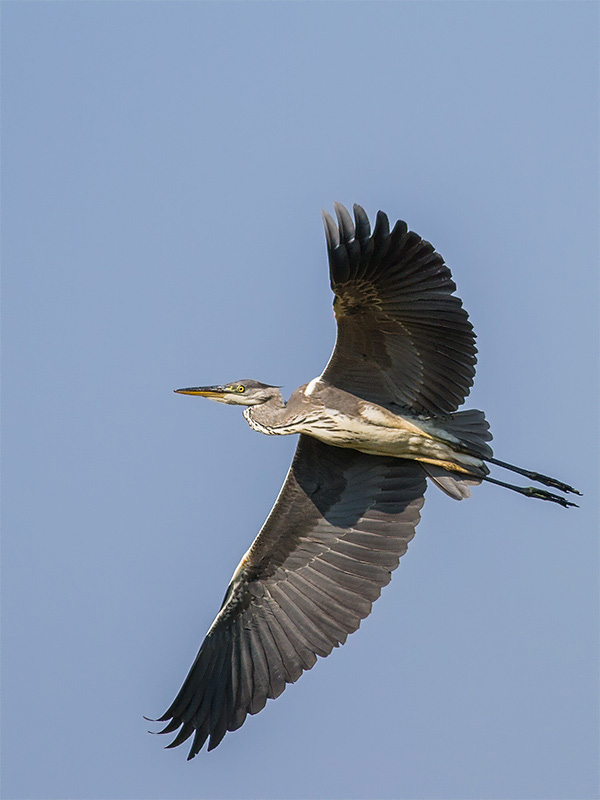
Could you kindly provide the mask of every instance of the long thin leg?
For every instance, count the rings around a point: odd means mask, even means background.
[[[544,485],[552,487],[566,493],[573,493],[581,496],[581,492],[570,486],[555,479],[537,472],[524,469],[499,460],[494,458],[485,459],[485,461],[519,474]]]
[[[481,480],[504,487],[528,497],[532,497],[557,503],[565,507],[578,507],[577,504],[568,501],[564,498],[541,489],[530,487],[521,487],[494,479],[488,476],[484,476]]]

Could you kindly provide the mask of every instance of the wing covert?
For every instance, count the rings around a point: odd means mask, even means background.
[[[343,205],[335,203],[338,224],[323,211],[337,326],[336,345],[322,377],[333,385],[366,399],[386,406],[391,404],[423,414],[446,414],[456,410],[464,401],[473,383],[476,359],[475,334],[460,299],[453,294],[456,288],[449,269],[430,243],[408,229],[406,223],[398,221],[390,233],[387,215],[379,211],[372,235],[366,213],[359,205],[354,205],[355,223]]]
[[[403,555],[419,521],[426,484],[425,474],[418,462],[369,455],[324,444],[303,435],[282,490],[264,526],[235,571],[220,610],[179,693],[160,721],[169,721],[161,733],[180,731],[169,747],[177,746],[194,734],[188,759],[196,755],[210,736],[208,750],[217,746],[227,731],[239,729],[248,714],[254,714],[315,664],[317,656],[326,656],[358,628]]]

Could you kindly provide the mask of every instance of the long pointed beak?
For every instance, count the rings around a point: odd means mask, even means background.
[[[196,387],[177,389],[173,391],[176,393],[185,394],[205,397],[210,398],[222,398],[226,393],[224,387],[220,386],[210,386],[206,387]]]

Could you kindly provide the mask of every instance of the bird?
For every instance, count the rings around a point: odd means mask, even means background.
[[[323,657],[343,643],[369,613],[413,537],[419,520],[428,479],[454,500],[469,497],[471,487],[487,481],[523,495],[568,507],[576,505],[561,495],[539,488],[511,484],[491,477],[489,464],[508,470],[566,494],[581,494],[576,489],[551,477],[493,458],[489,425],[482,410],[459,410],[473,385],[476,360],[475,333],[456,290],[450,270],[434,247],[399,220],[391,231],[387,215],[379,210],[372,232],[367,214],[359,204],[353,207],[354,219],[343,205],[335,203],[336,220],[323,211],[337,337],[333,352],[322,374],[297,389],[285,402],[280,387],[245,378],[224,384],[176,389],[177,393],[207,398],[221,403],[243,407],[243,416],[254,430],[269,435],[300,434],[297,448],[285,481],[267,520],[232,575],[219,611],[175,700],[157,721],[168,723],[158,733],[177,733],[168,748],[177,747],[193,736],[188,761],[206,745],[209,752],[219,745],[226,733],[236,730]]]

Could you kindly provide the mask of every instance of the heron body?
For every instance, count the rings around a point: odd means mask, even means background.
[[[344,207],[336,203],[337,224],[324,214],[337,332],[336,346],[323,373],[295,391],[286,403],[278,387],[247,379],[217,386],[200,386],[176,391],[244,407],[244,416],[253,429],[269,435],[300,434],[295,457],[270,515],[233,574],[220,609],[175,700],[160,720],[167,722],[161,733],[178,732],[170,748],[194,736],[188,758],[193,758],[207,741],[210,750],[280,693],[359,627],[404,554],[418,524],[428,478],[453,499],[468,498],[471,486],[488,481],[524,495],[568,506],[574,505],[562,496],[540,488],[516,486],[490,477],[488,464],[499,466],[567,494],[577,490],[557,479],[495,459],[488,443],[492,438],[482,410],[458,410],[472,387],[476,359],[475,336],[447,266],[433,247],[399,221],[390,232],[387,216],[379,211],[373,232],[363,208],[354,205],[354,221]]]
[[[366,454],[414,459],[460,471],[462,467],[471,472],[487,474],[488,470],[481,459],[456,450],[461,446],[461,441],[443,426],[443,419],[412,416],[397,414],[377,404],[364,400],[330,385],[322,379],[315,379],[293,393],[288,403],[284,403],[278,390],[271,401],[246,408],[242,414],[254,430],[271,435],[304,434],[311,436],[328,445],[351,448]],[[485,446],[484,453],[491,455],[491,449]],[[488,427],[484,422],[483,435],[487,433]]]

